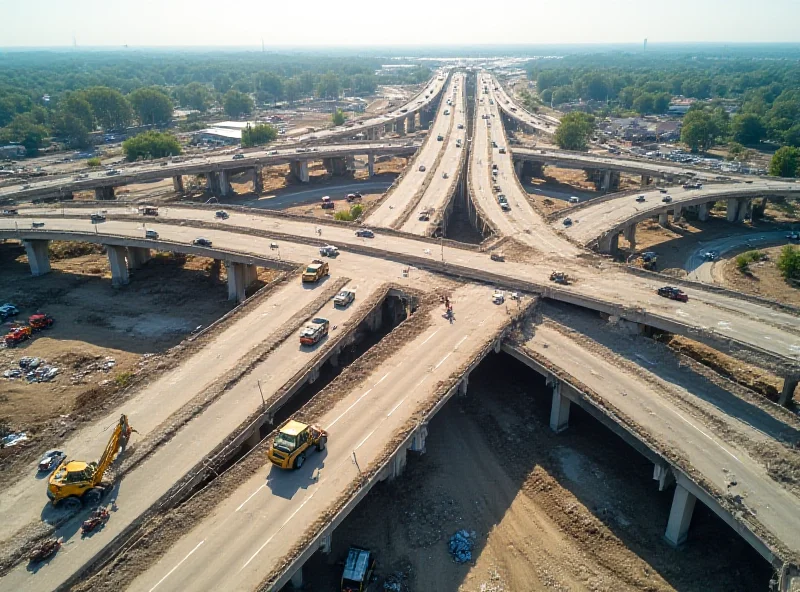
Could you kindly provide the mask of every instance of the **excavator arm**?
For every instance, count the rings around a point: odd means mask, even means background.
[[[129,425],[127,416],[123,414],[120,419],[113,432],[105,450],[98,463],[94,478],[95,483],[99,483],[102,479],[105,472],[114,460],[121,445],[124,449],[133,430]]]

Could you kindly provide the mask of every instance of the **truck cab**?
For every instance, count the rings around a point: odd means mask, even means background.
[[[317,259],[315,259],[307,267],[302,276],[302,283],[316,283],[323,277],[329,274],[329,267],[328,263]]]
[[[369,584],[373,573],[376,561],[373,554],[368,550],[356,547],[350,547],[344,567],[341,583],[341,592],[364,592]]]
[[[300,341],[301,345],[316,345],[324,337],[328,335],[329,329],[329,320],[322,318],[314,318],[300,330]]]
[[[299,469],[303,465],[307,451],[314,445],[319,452],[325,450],[327,439],[327,432],[318,426],[306,424],[290,419],[280,427],[269,447],[268,458],[273,464],[283,469]]]

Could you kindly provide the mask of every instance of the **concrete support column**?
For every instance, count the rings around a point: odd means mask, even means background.
[[[388,134],[392,133],[394,129],[394,124],[391,122],[389,122],[384,125],[384,134]]]
[[[115,189],[112,185],[111,187],[101,187],[95,188],[95,200],[115,200]]]
[[[665,535],[665,539],[672,547],[677,547],[684,543],[687,538],[693,512],[696,500],[695,496],[678,483],[675,490],[671,509],[668,524]]]
[[[219,195],[220,192],[219,187],[219,183],[218,174],[214,172],[207,172],[206,175],[206,187],[209,192],[213,195]]]
[[[624,229],[624,238],[629,242],[631,251],[635,251],[636,233],[636,224],[632,224]]]
[[[421,425],[417,430],[413,436],[409,450],[420,453],[425,453],[426,449],[427,425]]]
[[[642,176],[641,174],[641,188],[645,188],[649,185],[651,181],[651,177],[648,175],[643,174]]]
[[[332,540],[332,533],[326,535],[321,538],[320,543],[320,549],[323,553],[328,554],[331,552]]]
[[[219,187],[219,194],[222,198],[230,195],[233,193],[233,189],[230,183],[229,179],[229,175],[228,171],[223,170],[218,173]]]
[[[407,132],[412,134],[415,130],[415,114],[411,114],[407,116],[406,120],[406,124]]]
[[[252,263],[251,265],[243,265],[245,287],[248,287],[258,279],[258,267]]]
[[[619,241],[619,233],[615,231],[600,239],[598,245],[598,249],[600,253],[613,255],[617,254]]]
[[[335,176],[344,176],[347,171],[347,162],[345,157],[335,157],[333,158],[327,158],[323,159],[323,163],[328,173]]]
[[[518,179],[522,180],[522,174],[524,163],[520,160],[515,162],[514,161],[514,165],[515,173]]]
[[[129,269],[138,269],[140,268],[151,259],[151,252],[149,248],[133,247],[127,247],[127,260]]]
[[[111,271],[113,287],[120,287],[129,284],[129,272],[127,258],[128,251],[126,247],[109,245],[106,245],[107,255],[108,255]]]
[[[738,205],[737,218],[736,222],[744,222],[751,209],[752,205],[752,199],[740,199]]]
[[[25,240],[23,243],[28,259],[32,275],[39,276],[49,273],[51,270],[49,256],[49,240]]]
[[[550,418],[550,427],[554,432],[559,433],[563,431],[568,427],[570,407],[571,403],[566,397],[562,396],[561,391],[562,383],[555,378],[551,378],[552,392],[552,402]]]
[[[682,214],[682,206],[677,204],[674,208],[673,213],[673,221],[676,223],[680,221]]]
[[[308,183],[310,179],[308,169],[308,160],[298,160],[292,162],[291,168],[294,175],[301,183]]]
[[[263,170],[259,167],[254,167],[252,171],[253,179],[253,190],[256,195],[260,195],[263,191]]]
[[[301,590],[303,586],[303,580],[302,565],[292,576],[290,581],[293,588],[297,590]]]
[[[371,153],[368,153],[368,174],[370,177],[374,176],[375,172],[375,156],[373,152],[369,152]]]
[[[174,191],[181,194],[185,193],[185,188],[182,174],[172,177]]]
[[[703,204],[698,204],[697,209],[697,216],[699,221],[704,222],[708,220],[709,214],[709,210],[708,203],[701,203]]]
[[[406,132],[405,127],[406,118],[401,118],[395,122],[395,130],[400,136],[405,135]]]
[[[658,463],[654,463],[653,479],[659,482],[659,491],[665,491],[674,481],[674,475],[669,465]]]
[[[664,227],[668,226],[669,222],[668,217],[668,212],[664,212],[658,215],[658,223],[663,227]]]
[[[739,203],[738,199],[734,198],[727,200],[727,215],[726,217],[728,222],[736,222],[737,218]]]
[[[458,395],[462,396],[466,396],[468,390],[469,376],[466,374],[458,385]]]
[[[228,300],[232,301],[241,302],[245,300],[245,269],[243,264],[225,261],[228,283]]]
[[[611,176],[612,170],[605,170],[603,173],[603,178],[601,184],[601,190],[608,193],[611,183]]]
[[[779,397],[779,404],[785,407],[791,406],[795,390],[798,384],[798,377],[788,376],[784,378],[782,391]]]

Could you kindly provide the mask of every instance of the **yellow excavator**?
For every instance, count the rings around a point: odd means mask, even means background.
[[[98,462],[87,462],[64,459],[51,476],[49,480],[47,495],[53,504],[72,510],[77,510],[83,505],[92,506],[98,504],[106,489],[100,484],[106,471],[114,460],[120,448],[124,451],[131,434],[134,430],[129,425],[127,416],[123,414],[113,432],[103,454]]]

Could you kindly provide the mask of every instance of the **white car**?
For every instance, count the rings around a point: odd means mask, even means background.
[[[492,302],[495,304],[502,304],[504,301],[504,292],[500,291],[495,291],[492,296]]]
[[[569,199],[569,203],[574,204],[576,204],[580,202],[580,200],[579,198],[575,196],[571,196]]]

